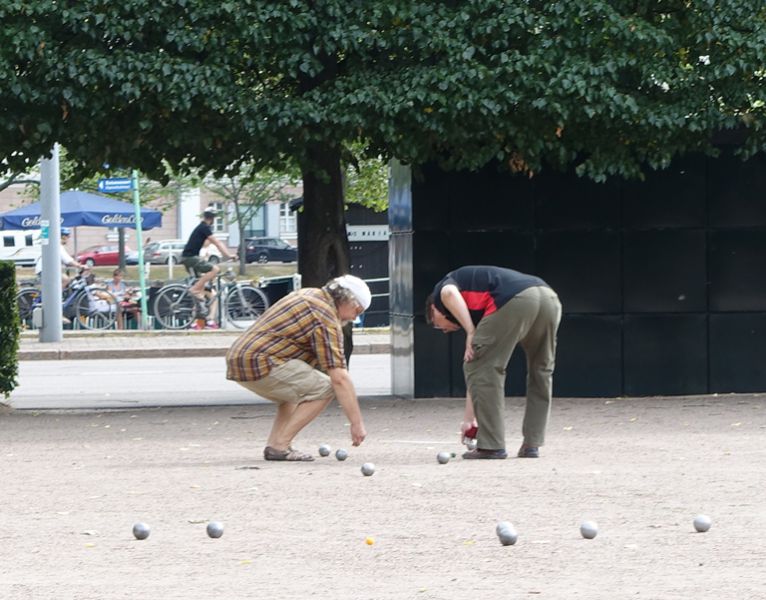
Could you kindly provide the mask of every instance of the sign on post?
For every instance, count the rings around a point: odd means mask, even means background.
[[[131,191],[133,188],[132,178],[126,177],[122,177],[118,178],[102,178],[98,180],[98,190],[103,193],[117,193]]]

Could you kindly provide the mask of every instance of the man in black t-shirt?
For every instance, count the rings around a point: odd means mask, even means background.
[[[206,284],[214,279],[220,271],[218,267],[200,258],[199,252],[206,243],[211,243],[218,247],[224,257],[233,260],[237,256],[231,254],[223,243],[213,236],[212,225],[219,211],[212,207],[207,207],[203,213],[203,219],[192,232],[182,252],[182,264],[199,277],[189,291],[204,306],[205,298],[204,294]]]
[[[509,269],[491,266],[465,266],[448,273],[436,286],[426,302],[426,321],[447,334],[464,328],[466,335],[463,369],[468,391],[462,433],[478,427],[477,448],[462,455],[467,459],[506,459],[504,420],[506,367],[517,344],[521,345],[527,357],[527,397],[523,428],[524,439],[518,457],[536,458],[544,441],[552,394],[552,378],[555,362],[556,336],[561,316],[561,305],[555,292],[540,278]]]

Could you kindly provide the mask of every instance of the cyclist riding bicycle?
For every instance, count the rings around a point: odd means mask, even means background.
[[[71,234],[70,228],[62,227],[60,233],[60,238],[61,246],[59,251],[61,263],[63,267],[74,267],[80,269],[84,269],[88,267],[76,261],[68,252],[65,246]],[[37,260],[35,266],[35,274],[38,280],[40,279],[42,271],[42,255]],[[66,289],[72,279],[62,272],[62,290],[66,290]]]
[[[208,206],[203,212],[202,220],[192,232],[182,252],[182,264],[192,273],[198,276],[198,280],[189,288],[190,294],[197,300],[200,316],[207,316],[205,288],[207,284],[213,281],[220,271],[218,266],[202,259],[199,255],[201,248],[207,243],[212,243],[220,250],[222,255],[230,260],[236,259],[236,254],[232,255],[221,241],[214,237],[211,227],[215,219],[218,215],[218,211],[213,207]]]

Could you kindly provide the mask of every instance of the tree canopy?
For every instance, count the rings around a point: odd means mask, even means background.
[[[312,256],[300,254],[311,274],[307,283],[344,269],[341,165],[355,143],[368,157],[396,157],[408,163],[438,162],[448,168],[475,168],[492,161],[532,173],[546,166],[569,168],[598,180],[610,175],[637,176],[645,167],[662,168],[676,155],[694,151],[714,152],[713,135],[720,130],[740,129],[746,155],[765,148],[766,6],[762,0],[717,1],[661,0],[467,0],[442,2],[394,0],[355,3],[344,0],[124,0],[116,4],[97,0],[5,0],[0,6],[0,167],[11,173],[23,172],[58,140],[85,175],[97,171],[104,162],[138,168],[156,180],[166,177],[165,161],[176,172],[195,170],[234,175],[245,163],[282,169],[290,162],[302,170],[309,232]]]

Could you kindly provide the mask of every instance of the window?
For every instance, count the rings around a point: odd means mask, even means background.
[[[297,220],[296,213],[291,211],[290,210],[288,201],[280,204],[280,235],[286,233],[295,233],[297,230]]]
[[[33,235],[31,234],[27,234],[25,237],[25,244],[28,248],[29,247],[33,246]]]
[[[3,246],[6,247],[14,247],[15,245],[13,236],[4,236],[3,239]]]
[[[213,202],[208,205],[214,207],[218,211],[218,215],[215,219],[211,228],[212,228],[213,233],[220,233],[225,232],[224,203],[220,202]]]
[[[258,237],[264,235],[265,229],[264,208],[260,207],[249,222],[245,228],[245,237]]]

